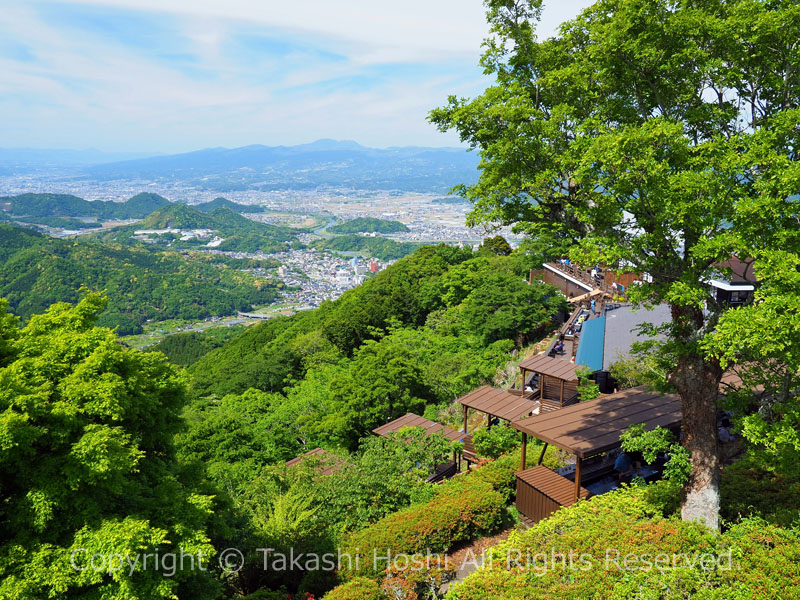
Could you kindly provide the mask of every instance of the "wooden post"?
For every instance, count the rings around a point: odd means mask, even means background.
[[[466,435],[468,432],[468,406],[464,405],[463,407],[464,415],[464,422],[463,431]]]
[[[581,466],[582,462],[580,457],[576,455],[575,483],[576,501],[580,499],[581,477]]]
[[[544,399],[543,396],[545,384],[544,377],[546,376],[542,373],[538,373],[539,377],[540,397],[539,395],[540,402]]]
[[[525,471],[526,467],[527,441],[527,435],[524,431],[522,434],[522,444],[521,467],[521,471]]]
[[[539,457],[537,465],[542,465],[546,450],[547,450],[548,444],[549,443],[545,442]]]
[[[560,395],[560,402],[563,407],[564,394],[565,384],[565,380],[563,379],[561,380]]]

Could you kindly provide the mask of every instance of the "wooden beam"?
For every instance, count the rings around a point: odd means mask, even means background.
[[[580,500],[581,478],[581,469],[582,461],[580,457],[576,455],[575,483],[576,501]]]
[[[564,396],[565,382],[562,378],[561,382],[560,391],[560,402],[563,407]]]
[[[524,471],[526,468],[527,441],[527,434],[524,432],[522,432],[522,442],[521,465],[521,471]]]
[[[549,443],[545,442],[539,457],[537,465],[542,465],[546,450],[547,450]]]

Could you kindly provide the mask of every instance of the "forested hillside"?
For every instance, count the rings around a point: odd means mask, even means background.
[[[7,298],[13,311],[24,318],[42,312],[51,304],[62,301],[77,301],[82,285],[95,290],[106,290],[110,303],[99,319],[100,324],[118,328],[123,334],[140,332],[142,324],[149,319],[194,319],[233,314],[240,310],[251,310],[252,305],[267,304],[276,298],[276,285],[221,264],[214,264],[207,258],[110,243],[97,243],[87,240],[63,240],[53,239],[12,225],[0,225],[0,296]]]
[[[39,194],[29,193],[10,197],[0,197],[0,209],[14,216],[39,217],[95,217],[99,219],[141,219],[156,210],[169,204],[168,200],[157,194],[149,193],[140,193],[125,202],[88,201],[72,195],[64,194]]]
[[[527,285],[514,271],[516,263],[510,258],[440,246],[422,248],[335,301],[326,303],[316,310],[276,319],[251,328],[221,348],[210,352],[190,367],[197,395],[218,397],[255,388],[268,392],[281,392],[289,381],[296,382],[277,406],[296,415],[284,426],[297,428],[306,444],[323,443],[355,447],[359,438],[375,426],[409,411],[422,411],[448,405],[453,399],[494,376],[495,370],[507,361],[509,352],[541,336],[564,307],[564,298],[546,284]],[[300,448],[294,443],[282,453],[285,458]]]
[[[312,245],[319,250],[334,252],[351,252],[387,261],[394,260],[410,254],[420,247],[420,244],[409,242],[399,242],[383,237],[368,237],[355,234],[347,234],[315,241]]]
[[[215,249],[226,251],[274,253],[286,250],[289,242],[296,241],[296,231],[287,228],[255,222],[224,206],[216,207],[206,213],[181,203],[174,203],[153,212],[137,223],[119,227],[97,234],[100,240],[131,244],[139,243],[135,231],[176,229],[183,230],[211,230],[225,240]],[[150,236],[150,242],[164,247],[181,248],[192,248],[206,245],[209,240],[195,238],[184,240],[172,233]]]
[[[265,567],[258,547],[288,553],[446,552],[515,525],[512,503],[520,458],[517,435],[498,445],[505,427],[496,427],[474,442],[481,457],[497,459],[438,486],[425,481],[434,467],[459,448],[439,434],[426,437],[421,429],[405,429],[386,438],[370,435],[371,429],[411,410],[457,427],[462,414],[452,409],[455,398],[486,382],[502,383],[514,350],[546,336],[565,301],[552,286],[525,283],[526,255],[501,256],[441,246],[423,248],[322,308],[263,323],[208,351],[224,334],[174,336],[161,348],[190,367],[188,375],[169,366],[158,351],[127,351],[110,331],[94,327],[104,301],[90,293],[75,308],[60,303],[19,330],[14,318],[0,311],[0,411],[6,449],[0,456],[7,520],[0,523],[0,595],[14,597],[27,588],[76,597],[87,587],[114,595],[120,586],[146,598],[351,599],[432,599],[439,584],[453,577],[453,567],[437,561],[421,570],[394,568],[389,573],[369,561],[335,571],[318,567]],[[747,569],[742,589],[734,572],[711,572],[690,567],[679,570],[674,588],[689,598],[699,586],[716,599],[766,584],[764,598],[792,598],[769,591],[773,578],[786,590],[794,589],[799,543],[790,525],[800,517],[792,501],[800,489],[797,477],[780,477],[750,459],[727,468],[722,490],[725,519],[747,518],[720,537],[674,519],[680,488],[669,482],[618,492],[563,510],[522,536],[515,534],[497,552],[544,546],[589,553],[596,562],[610,538],[622,552],[733,550],[733,565]],[[164,552],[177,542],[183,550],[214,556],[206,570],[178,569],[175,578],[151,571],[135,573],[71,569],[67,558],[77,547],[99,552]],[[519,598],[558,594],[568,589],[557,571],[535,579],[492,567],[478,572],[448,596],[454,600],[498,597]],[[627,599],[637,589],[656,590],[662,581],[648,572],[635,579],[619,574],[580,573],[569,580],[591,597],[613,585],[614,597]],[[43,237],[22,229],[0,252],[11,256]],[[216,553],[234,547],[243,553],[233,572],[220,569]],[[319,445],[329,453],[289,468],[284,462]],[[551,446],[543,454],[546,467],[563,467],[564,455]],[[528,453],[541,453],[541,442],[530,440]]]
[[[389,233],[405,232],[409,231],[408,227],[399,221],[391,220],[387,220],[370,217],[359,217],[328,228],[328,232],[339,234],[370,233],[380,233],[384,234]]]
[[[261,213],[266,211],[267,209],[260,205],[250,204],[240,204],[229,200],[223,197],[218,197],[211,201],[199,204],[193,206],[194,209],[204,212],[210,212],[217,208],[226,208],[234,211],[238,213]]]

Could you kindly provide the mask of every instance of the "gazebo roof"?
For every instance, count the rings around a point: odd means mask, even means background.
[[[575,372],[576,366],[571,361],[564,358],[553,358],[541,353],[520,363],[519,367],[525,370],[535,372],[566,381],[577,381],[578,378]]]
[[[532,400],[521,395],[487,386],[483,386],[460,398],[459,402],[465,406],[504,420],[513,421],[530,415],[539,406],[539,402]]]
[[[396,432],[405,427],[422,427],[425,431],[426,435],[430,436],[436,433],[440,433],[452,441],[461,440],[466,434],[412,413],[409,413],[404,416],[383,425],[372,430],[375,434],[385,437],[392,433]]]
[[[575,455],[582,459],[619,447],[621,434],[632,425],[643,424],[647,430],[660,426],[671,428],[681,424],[681,404],[678,395],[649,391],[644,387],[638,387],[601,397],[511,423],[514,428]]]

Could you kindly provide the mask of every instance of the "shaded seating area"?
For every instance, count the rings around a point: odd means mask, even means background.
[[[541,412],[553,410],[574,404],[578,402],[578,378],[576,372],[576,365],[569,360],[554,358],[544,355],[537,355],[522,362],[519,366],[522,372],[523,381],[526,389],[530,387],[532,391],[531,399],[538,400],[541,405]]]
[[[539,402],[525,395],[522,390],[505,391],[489,386],[482,386],[459,399],[459,403],[463,406],[464,428],[464,449],[463,456],[469,462],[477,462],[477,457],[472,441],[472,435],[468,430],[468,424],[469,410],[472,409],[487,415],[490,427],[493,418],[511,422],[539,412],[540,406]]]
[[[315,463],[315,468],[318,475],[323,476],[342,470],[346,465],[345,461],[334,454],[321,448],[316,448],[297,457],[286,462],[288,467],[294,467],[305,462],[310,462]]]
[[[512,422],[512,427],[523,433],[521,471],[517,473],[517,509],[533,522],[546,518],[559,507],[568,505],[591,494],[588,489],[593,482],[601,481],[613,472],[614,463],[610,451],[620,448],[620,435],[632,425],[644,424],[647,431],[659,426],[677,430],[681,423],[681,408],[679,396],[672,394],[662,394],[639,387],[597,398],[593,400]],[[563,474],[542,475],[542,463],[547,445],[553,445],[575,456],[574,469],[564,469]],[[545,443],[535,467],[527,470],[527,439],[529,435]],[[572,491],[568,498],[563,493],[565,487],[567,481]],[[600,486],[598,493],[608,490]]]
[[[384,437],[408,427],[421,427],[425,432],[427,437],[438,433],[443,435],[451,441],[463,441],[465,434],[443,425],[412,413],[407,414],[372,430],[374,434]],[[433,473],[428,477],[427,482],[437,483],[456,474],[459,470],[459,466],[454,455],[453,460],[436,466]]]

